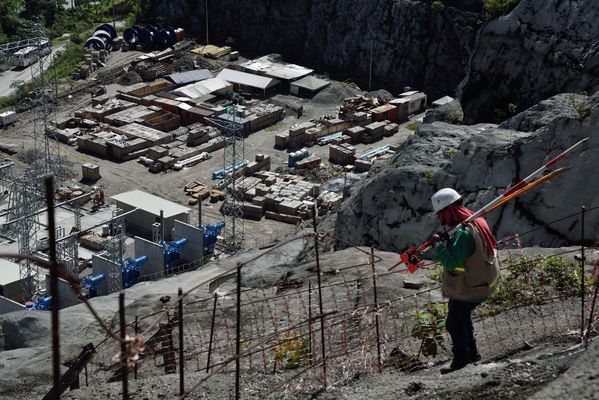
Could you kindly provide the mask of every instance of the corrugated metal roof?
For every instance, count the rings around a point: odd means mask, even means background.
[[[291,85],[297,86],[303,88],[313,91],[319,90],[330,85],[330,82],[322,79],[317,78],[313,76],[307,76],[299,80],[292,82]]]
[[[188,208],[162,198],[139,190],[134,190],[125,192],[111,197],[114,201],[120,202],[147,212],[156,216],[160,216],[160,210],[164,210],[164,217],[169,218],[190,211],[190,209]]]
[[[249,71],[262,74],[279,79],[290,80],[301,78],[312,73],[313,69],[306,68],[295,64],[285,63],[271,58],[267,56],[249,61],[240,65],[240,67]]]
[[[227,81],[232,83],[256,88],[264,90],[279,83],[280,82],[274,79],[234,70],[228,69],[223,69],[216,77]]]
[[[170,74],[165,77],[170,80],[176,84],[186,84],[201,81],[207,79],[213,78],[213,74],[207,69],[199,69],[195,70]]]
[[[172,93],[178,96],[184,96],[188,98],[193,99],[204,96],[211,93],[221,90],[228,89],[232,90],[232,85],[228,82],[224,80],[217,77],[218,78],[214,78],[203,80],[203,81],[187,85],[172,91]]]
[[[19,265],[15,263],[9,261],[5,259],[0,259],[0,285],[6,285],[20,280],[20,276]]]

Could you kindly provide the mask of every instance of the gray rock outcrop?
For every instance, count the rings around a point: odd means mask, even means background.
[[[343,203],[337,219],[336,235],[354,243],[374,246],[382,250],[402,251],[409,245],[419,243],[440,226],[432,213],[430,197],[437,190],[444,187],[453,187],[463,194],[466,206],[475,210],[492,200],[509,185],[523,178],[554,156],[582,138],[592,137],[587,146],[562,162],[561,166],[573,165],[573,170],[507,204],[501,209],[489,214],[487,220],[498,238],[536,229],[520,238],[523,245],[555,246],[578,241],[581,237],[578,217],[551,224],[560,217],[579,212],[582,205],[592,208],[599,197],[599,179],[594,173],[594,162],[599,158],[599,95],[592,98],[567,94],[556,96],[533,107],[498,126],[489,124],[469,126],[457,126],[438,122],[420,125],[414,135],[401,146],[390,162],[377,164],[364,182],[353,189],[350,198]],[[589,236],[599,222],[599,212],[589,212],[586,217]]]
[[[229,44],[248,55],[262,55],[275,52],[283,55],[287,61],[303,64],[338,77],[350,78],[365,87],[368,80],[370,48],[372,42],[373,67],[372,74],[374,85],[398,92],[406,85],[426,91],[432,99],[448,94],[453,94],[457,85],[463,78],[481,20],[482,0],[456,0],[444,1],[445,7],[439,12],[432,10],[431,1],[396,0],[392,1],[364,0],[290,0],[280,1],[258,0],[221,0],[209,2],[209,42],[217,44]],[[200,36],[201,41],[205,41],[205,0],[173,0],[159,2],[153,14]]]
[[[592,0],[568,1],[522,0],[509,15],[492,20],[482,28],[465,78],[458,92],[468,122],[481,121],[497,121],[517,110],[524,110],[542,100],[559,93],[585,91],[592,94],[599,88],[599,26],[596,22],[599,17],[599,2]]]

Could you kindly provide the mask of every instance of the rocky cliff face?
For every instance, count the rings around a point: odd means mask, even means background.
[[[599,2],[592,0],[569,1],[521,0],[518,6],[508,15],[489,22],[481,31],[465,80],[461,84],[459,95],[468,121],[494,121],[513,110],[523,110],[538,102],[558,93],[586,91],[592,95],[599,87],[599,25],[596,21],[599,17]]]
[[[439,226],[432,212],[430,197],[437,190],[444,187],[453,187],[463,194],[466,207],[476,210],[491,200],[510,184],[523,178],[559,152],[585,137],[592,137],[585,149],[562,161],[562,166],[573,165],[574,169],[489,215],[487,220],[498,238],[535,229],[533,233],[521,236],[523,245],[555,246],[580,239],[580,226],[577,219],[569,219],[553,224],[549,223],[565,215],[579,212],[582,205],[593,207],[599,198],[599,182],[594,172],[595,162],[599,156],[599,95],[592,98],[575,95],[559,95],[541,103],[505,122],[500,126],[488,124],[469,126],[456,126],[438,122],[421,125],[413,136],[399,148],[397,153],[389,162],[376,165],[369,177],[359,187],[353,188],[351,197],[343,203],[337,219],[336,234],[352,242],[392,251],[403,251],[408,245],[420,243]],[[594,232],[599,220],[599,212],[588,212],[586,218],[588,235]]]
[[[368,83],[370,47],[372,42],[373,65],[372,70],[373,86],[399,91],[406,85],[425,90],[433,99],[448,94],[453,94],[465,71],[480,23],[481,0],[449,0],[441,12],[431,9],[431,1],[397,0],[390,1],[368,0],[251,0],[208,1],[210,43],[232,43],[233,47],[249,55],[262,55],[275,52],[280,53],[289,61],[300,63],[341,78],[349,78],[364,85]],[[186,28],[205,40],[205,0],[173,0],[159,2],[155,15]]]

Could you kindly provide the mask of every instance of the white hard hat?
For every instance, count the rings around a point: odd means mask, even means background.
[[[435,212],[438,212],[443,209],[461,199],[461,195],[458,192],[451,188],[443,188],[435,193],[431,198],[432,205]]]

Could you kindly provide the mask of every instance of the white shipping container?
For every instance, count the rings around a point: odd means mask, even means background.
[[[0,126],[7,126],[17,121],[17,113],[14,111],[6,111],[8,112],[1,113],[0,116]]]

